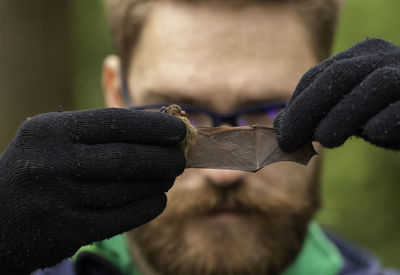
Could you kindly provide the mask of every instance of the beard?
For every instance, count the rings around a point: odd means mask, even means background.
[[[280,274],[295,258],[302,247],[308,224],[319,205],[317,192],[309,192],[307,196],[295,196],[272,189],[252,190],[248,184],[241,182],[228,187],[205,184],[200,188],[189,190],[175,190],[168,194],[168,204],[166,210],[158,217],[149,223],[127,233],[128,240],[137,248],[145,262],[158,274],[172,275],[203,274],[207,275],[218,274],[266,274],[271,275]],[[228,223],[214,218],[221,213],[228,213]],[[235,215],[233,219],[229,218],[231,214]]]

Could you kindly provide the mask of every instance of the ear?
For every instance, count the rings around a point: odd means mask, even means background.
[[[121,108],[126,107],[122,95],[121,87],[120,66],[120,58],[115,55],[110,55],[105,58],[103,62],[102,75],[102,83],[104,95],[105,105],[108,107],[117,107]]]

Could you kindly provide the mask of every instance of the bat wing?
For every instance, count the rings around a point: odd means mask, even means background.
[[[247,126],[243,127],[216,127],[198,128],[194,143],[189,149],[187,157],[187,168],[203,168],[226,169],[250,171],[256,171],[267,165],[271,164],[278,161],[294,161],[306,165],[313,155],[316,154],[311,143],[305,145],[298,150],[292,153],[286,153],[281,150],[277,143],[276,130],[274,129],[260,126]]]
[[[317,154],[311,142],[305,144],[294,152],[288,153],[281,150],[278,144],[277,140],[277,136],[276,129],[258,126],[255,126],[254,129],[256,137],[256,148],[257,170],[262,168],[273,163],[281,161],[290,161],[302,164],[307,165],[310,160],[313,156]]]

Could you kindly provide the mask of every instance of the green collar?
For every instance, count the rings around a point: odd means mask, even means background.
[[[311,222],[309,226],[308,231],[304,245],[298,256],[292,265],[288,267],[282,275],[310,275],[314,274],[337,275],[343,266],[343,261],[337,248],[327,238],[317,223]],[[87,251],[95,253],[107,259],[117,267],[118,267],[123,275],[141,275],[132,262],[130,252],[126,241],[123,235],[118,235],[113,238],[98,242],[88,246],[83,247],[75,254],[74,259],[81,251]]]
[[[325,235],[319,225],[315,222],[310,222],[305,242],[301,251],[294,262],[285,271],[282,275],[310,275],[314,274],[337,275],[343,266],[343,260],[340,253],[337,248]]]

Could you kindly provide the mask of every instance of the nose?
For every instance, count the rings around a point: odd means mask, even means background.
[[[235,185],[240,183],[247,172],[243,171],[233,170],[211,169],[202,169],[206,177],[208,182],[212,184],[217,185],[221,187],[227,187]]]

